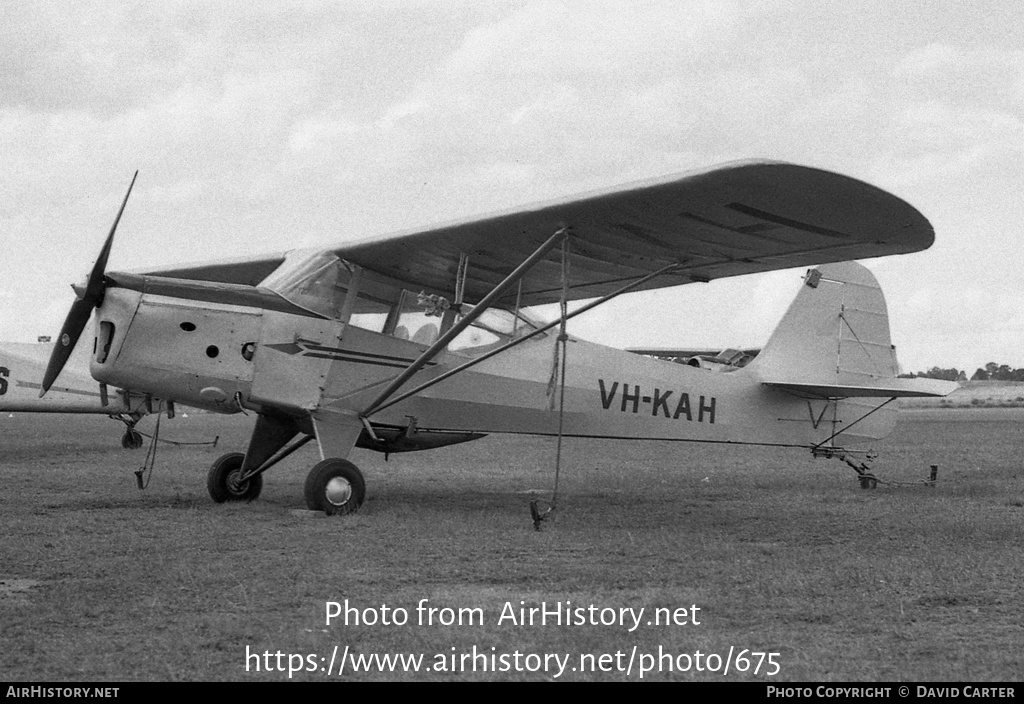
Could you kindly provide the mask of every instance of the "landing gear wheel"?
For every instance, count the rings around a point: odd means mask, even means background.
[[[125,430],[121,440],[122,448],[131,450],[138,449],[143,446],[143,436],[136,430],[130,428]]]
[[[877,485],[877,479],[872,476],[861,476],[859,479],[861,489],[875,489]]]
[[[306,479],[304,491],[307,506],[310,510],[323,512],[328,515],[342,515],[354,513],[363,503],[365,496],[365,481],[359,469],[352,463],[342,459],[330,458],[322,461],[313,467]]]
[[[208,472],[207,485],[209,494],[216,503],[223,503],[227,501],[252,501],[258,497],[262,488],[262,475],[257,475],[243,482],[238,482],[245,454],[236,452],[223,455],[215,461]]]

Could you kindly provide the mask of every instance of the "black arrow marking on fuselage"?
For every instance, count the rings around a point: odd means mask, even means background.
[[[363,364],[401,368],[406,368],[416,360],[408,358],[369,353],[330,347],[301,340],[293,343],[268,344],[263,346],[286,354],[339,361],[345,361]],[[428,362],[426,366],[434,366],[436,362]]]

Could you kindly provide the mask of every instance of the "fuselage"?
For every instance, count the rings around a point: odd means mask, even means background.
[[[551,380],[557,334],[547,332],[483,361],[372,415],[372,422],[402,426],[413,420],[418,428],[461,432],[555,434],[570,436],[809,446],[823,442],[850,443],[884,437],[894,424],[894,414],[887,408],[852,424],[877,404],[877,399],[805,399],[761,384],[756,363],[724,373],[654,359],[572,338],[568,342],[563,415],[560,420],[561,395]],[[241,305],[187,300],[112,286],[97,313],[97,331],[91,370],[98,381],[219,412],[232,413],[243,409],[288,414],[301,418],[326,409],[358,414],[371,404],[383,386],[422,354],[429,344],[335,320]],[[488,347],[470,339],[442,351],[402,388],[412,388],[474,358]]]

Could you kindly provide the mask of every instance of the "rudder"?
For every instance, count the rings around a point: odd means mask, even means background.
[[[885,298],[877,281],[868,269],[854,261],[820,266],[808,271],[801,289],[762,351],[747,368],[761,383],[807,400],[812,417],[829,421],[824,424],[814,423],[814,443],[841,446],[884,438],[891,432],[896,420],[895,407],[888,402],[897,397],[914,396],[945,396],[957,387],[956,383],[938,380],[898,378],[898,365],[891,341]]]
[[[886,303],[879,284],[869,270],[855,262],[843,262],[809,269],[798,294],[755,362],[760,376],[765,383],[795,383],[828,386],[874,387],[878,381],[897,377],[897,365],[891,343]]]

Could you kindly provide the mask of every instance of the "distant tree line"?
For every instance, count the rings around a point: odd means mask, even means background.
[[[972,381],[1024,381],[1024,368],[1012,368],[1005,364],[998,364],[990,361],[984,368],[979,368],[968,378]],[[955,381],[963,381],[968,379],[966,372],[953,368],[933,367],[927,371],[900,375],[909,378],[928,378]]]

